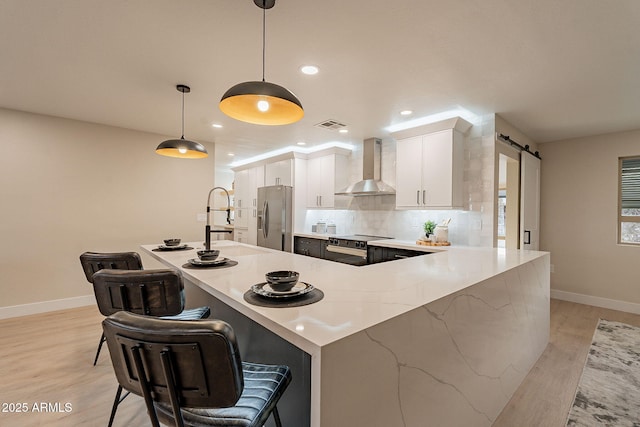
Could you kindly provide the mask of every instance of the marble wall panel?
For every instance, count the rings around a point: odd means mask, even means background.
[[[329,346],[322,351],[322,425],[334,427],[361,425],[386,427],[461,426],[490,426],[496,418],[547,345],[549,334],[549,255],[545,256],[479,283],[471,287],[426,305]]]

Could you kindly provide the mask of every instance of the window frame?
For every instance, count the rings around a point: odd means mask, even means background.
[[[640,215],[631,216],[622,214],[623,207],[622,206],[622,195],[623,191],[622,175],[623,161],[630,159],[640,161],[640,154],[635,156],[631,156],[619,157],[618,166],[618,236],[618,244],[640,246],[640,242],[624,241],[622,239],[622,223],[640,223]]]

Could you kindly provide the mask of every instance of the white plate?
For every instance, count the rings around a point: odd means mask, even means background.
[[[251,290],[255,293],[262,296],[270,298],[288,298],[303,295],[313,290],[314,286],[305,282],[299,281],[295,286],[288,291],[281,292],[273,290],[267,282],[260,283],[252,286]]]
[[[195,258],[193,259],[189,259],[188,262],[193,265],[200,266],[211,266],[224,264],[230,260],[227,258],[217,258],[214,260],[208,260],[206,261]]]
[[[177,250],[184,249],[189,245],[185,244],[172,246],[167,246],[163,244],[162,244],[158,246],[158,249],[165,250]]]

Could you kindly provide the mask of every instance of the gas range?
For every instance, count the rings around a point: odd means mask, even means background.
[[[348,236],[338,236],[329,238],[325,253],[325,259],[348,264],[361,266],[367,264],[367,250],[369,241],[388,239],[392,239],[388,237],[365,235],[350,235]]]
[[[367,249],[367,242],[377,240],[387,239],[391,239],[391,237],[387,237],[367,235],[357,235],[339,236],[333,237],[328,239],[330,245],[349,247],[360,248]]]

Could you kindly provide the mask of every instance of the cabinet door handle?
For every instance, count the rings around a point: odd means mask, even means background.
[[[420,192],[421,191],[417,190],[416,195],[416,204],[420,205]]]
[[[319,206],[322,206],[322,195],[319,196],[319,202],[320,200]]]
[[[422,200],[423,198],[423,204],[426,204],[426,190],[423,190],[423,195]]]

